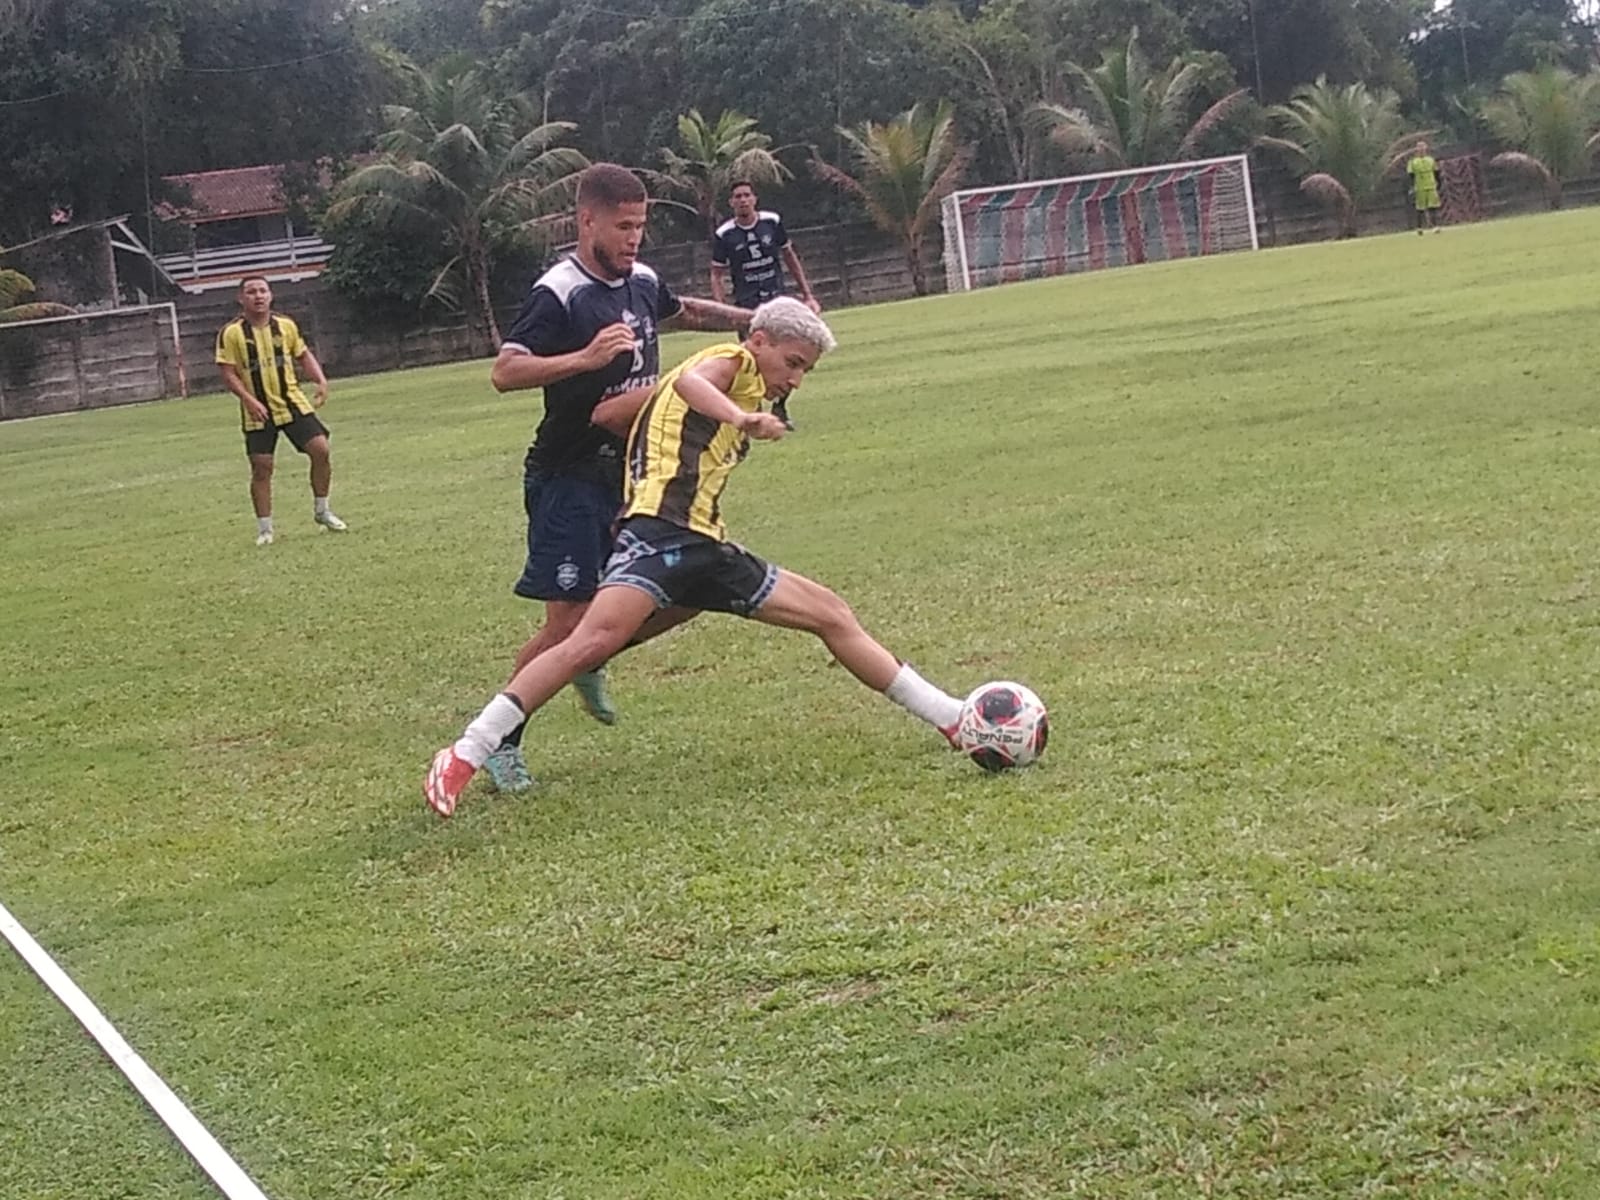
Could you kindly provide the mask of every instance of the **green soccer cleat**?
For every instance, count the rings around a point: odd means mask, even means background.
[[[587,714],[597,721],[608,726],[616,723],[618,715],[611,703],[605,684],[604,669],[600,668],[577,676],[571,682],[579,697],[580,705]]]
[[[495,791],[507,794],[514,794],[526,791],[534,785],[535,781],[529,772],[519,746],[507,744],[500,747],[485,760],[484,768]]]

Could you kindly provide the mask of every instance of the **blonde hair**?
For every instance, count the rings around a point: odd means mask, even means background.
[[[756,308],[750,324],[750,332],[763,331],[771,339],[797,341],[814,346],[822,353],[830,352],[836,347],[837,341],[827,323],[804,303],[791,297],[780,297],[763,303]]]

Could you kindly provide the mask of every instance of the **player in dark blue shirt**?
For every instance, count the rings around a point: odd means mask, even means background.
[[[801,299],[815,312],[820,312],[800,259],[777,212],[759,209],[757,193],[748,181],[738,181],[730,189],[729,202],[734,216],[717,228],[712,244],[711,288],[714,299],[723,301],[725,277],[731,276],[734,304],[753,309],[762,302],[787,294],[784,276],[785,265],[793,276]]]
[[[784,276],[785,263],[793,276],[802,300],[816,313],[822,311],[813,294],[800,259],[777,212],[759,209],[757,194],[750,182],[742,180],[733,183],[728,199],[734,216],[717,228],[712,243],[711,290],[717,302],[724,300],[724,279],[730,275],[735,304],[752,310],[763,302],[787,294]],[[774,403],[773,412],[792,430],[785,400]]]
[[[570,635],[592,599],[612,543],[612,526],[621,506],[624,438],[660,374],[658,334],[662,322],[671,321],[697,328],[734,328],[750,319],[749,312],[710,301],[679,297],[637,256],[647,219],[647,194],[637,176],[618,165],[598,163],[580,176],[577,201],[578,248],[538,278],[500,349],[490,378],[498,391],[543,388],[545,411],[525,460],[524,497],[528,519],[527,560],[513,591],[545,604],[545,623],[517,656],[517,668]],[[492,780],[504,790],[521,790],[530,782],[514,736],[487,765]],[[587,712],[606,724],[616,720],[598,671],[574,681]]]

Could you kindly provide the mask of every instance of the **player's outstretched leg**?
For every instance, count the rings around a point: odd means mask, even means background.
[[[899,660],[867,633],[847,603],[827,587],[790,571],[780,570],[776,586],[754,615],[757,620],[776,626],[805,630],[819,637],[838,661],[865,685],[883,694],[913,714],[932,725],[954,744],[954,732],[960,716],[961,702],[921,677],[913,668]]]
[[[519,723],[483,764],[496,791],[513,794],[528,790],[535,783],[521,751],[521,741],[524,725]],[[575,629],[588,605],[552,601],[547,607],[547,621],[537,634],[518,652],[512,677],[535,658],[561,642]],[[573,681],[574,690],[579,691],[585,711],[605,724],[613,724],[617,718],[604,691],[604,665],[593,671],[580,673]],[[675,607],[655,612],[628,641],[624,650],[640,645],[699,615],[698,610]],[[601,689],[595,708],[583,691],[587,687]]]
[[[579,673],[595,668],[626,646],[655,610],[655,598],[629,586],[602,588],[576,628],[565,640],[533,658],[515,675],[508,687],[488,704],[454,744],[436,753],[424,782],[424,797],[440,816],[450,816],[472,776],[515,729]]]

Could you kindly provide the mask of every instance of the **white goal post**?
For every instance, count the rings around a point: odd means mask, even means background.
[[[945,198],[942,208],[947,289],[953,291],[1111,267],[1259,248],[1249,156],[1239,155],[1094,174],[961,190]]]

